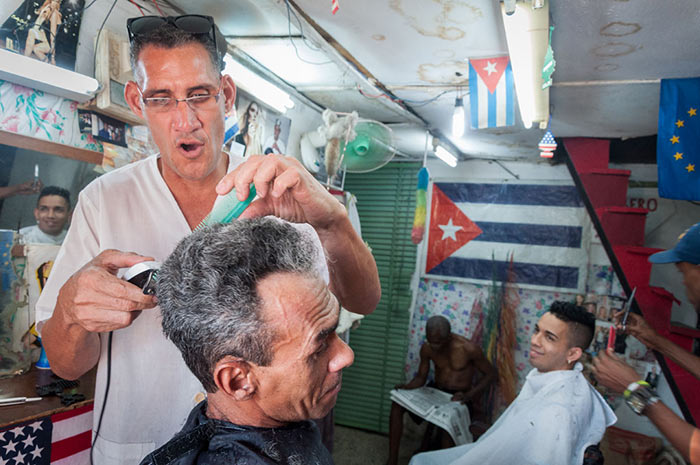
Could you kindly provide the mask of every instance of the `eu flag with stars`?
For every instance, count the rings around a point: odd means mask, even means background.
[[[700,200],[700,78],[691,78],[687,79],[661,79],[657,148],[658,184],[659,195],[666,198],[688,200]]]

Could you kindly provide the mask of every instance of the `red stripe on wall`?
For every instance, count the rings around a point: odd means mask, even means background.
[[[57,442],[53,443],[51,447],[51,462],[57,461],[87,449],[91,448],[91,441],[92,431],[85,431],[85,432]]]

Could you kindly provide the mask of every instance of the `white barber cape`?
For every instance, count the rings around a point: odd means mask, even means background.
[[[617,418],[600,394],[591,386],[581,373],[583,366],[577,362],[574,369],[542,373],[535,369],[530,372],[520,393],[492,427],[475,443],[437,451],[418,454],[411,460],[410,465],[446,464],[461,465],[481,464],[498,465],[582,465],[585,449],[590,445],[599,443],[607,427],[615,423]]]

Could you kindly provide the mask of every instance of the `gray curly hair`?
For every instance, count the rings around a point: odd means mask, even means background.
[[[179,349],[186,364],[208,392],[215,392],[217,388],[213,378],[213,369],[218,361],[229,355],[263,366],[269,365],[272,359],[271,344],[275,339],[274,332],[261,316],[261,302],[256,288],[260,280],[273,273],[284,272],[315,276],[320,275],[317,266],[323,255],[316,239],[288,223],[273,217],[238,220],[228,225],[215,225],[195,232],[183,239],[164,263],[157,276],[157,295],[162,314],[162,331]]]

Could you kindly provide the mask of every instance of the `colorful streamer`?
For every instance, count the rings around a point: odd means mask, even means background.
[[[429,171],[424,165],[418,173],[416,197],[416,203],[413,226],[411,237],[413,243],[418,244],[422,241],[425,231],[425,226],[427,206],[427,190],[429,179]]]

